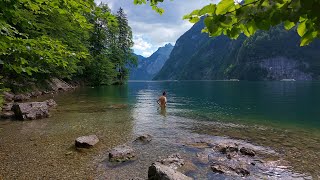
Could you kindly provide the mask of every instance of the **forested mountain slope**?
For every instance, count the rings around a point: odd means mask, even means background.
[[[318,39],[306,47],[299,47],[300,39],[295,30],[287,31],[281,26],[274,27],[267,31],[259,31],[253,37],[248,38],[243,35],[236,40],[232,40],[225,36],[220,36],[212,38],[200,31],[204,26],[203,22],[199,22],[177,40],[176,44],[169,58],[160,72],[155,76],[154,80],[165,80],[169,79],[188,80],[211,80],[230,79],[253,80],[275,80],[288,79],[305,80],[320,79],[320,42]]]

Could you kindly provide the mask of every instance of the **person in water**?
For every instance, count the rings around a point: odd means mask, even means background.
[[[161,108],[165,108],[167,104],[166,94],[165,90],[162,95],[163,96],[160,96],[157,102],[160,106]]]

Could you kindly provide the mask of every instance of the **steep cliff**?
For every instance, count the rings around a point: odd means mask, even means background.
[[[232,40],[225,36],[211,38],[206,34],[202,34],[201,30],[204,26],[203,22],[199,22],[177,40],[176,44],[169,58],[159,73],[155,76],[155,80],[171,79],[190,80],[206,80],[229,79],[254,80],[275,80],[288,79],[305,80],[320,79],[320,42],[318,39],[309,46],[303,47],[299,47],[299,37],[295,30],[287,31],[280,26],[274,27],[267,31],[259,31],[253,36],[249,38],[241,36],[236,40]]]

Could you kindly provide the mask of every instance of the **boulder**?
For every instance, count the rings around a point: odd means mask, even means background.
[[[99,141],[98,137],[95,135],[90,135],[88,136],[84,136],[78,137],[75,141],[75,146],[78,148],[90,148],[97,144]]]
[[[114,162],[122,162],[134,159],[136,155],[135,156],[135,151],[130,147],[126,145],[121,145],[112,149],[109,153],[109,161]]]
[[[254,156],[255,156],[255,151],[251,149],[244,147],[243,146],[240,150],[240,151],[243,155]]]
[[[227,153],[238,152],[239,150],[238,145],[234,143],[229,143],[231,144],[222,144],[218,145],[217,149],[222,153],[227,154]]]
[[[158,162],[156,162],[151,165],[148,170],[148,179],[151,180],[191,180],[193,179],[173,169]]]
[[[184,160],[180,155],[179,153],[174,153],[176,154],[173,154],[169,156],[165,159],[160,160],[156,161],[158,162],[169,167],[173,169],[177,169],[183,166],[184,164]]]
[[[57,105],[57,103],[52,99],[47,100],[45,101],[50,108],[52,107],[56,107]]]
[[[19,103],[15,103],[12,107],[12,109],[14,113],[16,118],[20,120],[31,120],[45,118],[49,117],[49,107],[47,102],[45,101],[43,102],[35,102]]]
[[[20,102],[29,100],[31,98],[29,96],[22,94],[17,94],[19,95],[15,95],[13,98],[14,101],[16,102]]]
[[[250,175],[250,172],[248,171],[246,167],[239,166],[235,167],[229,166],[230,165],[219,163],[221,164],[215,164],[211,165],[211,168],[213,172],[229,175],[231,175],[236,176],[234,175],[246,176]]]
[[[13,101],[15,95],[9,92],[5,92],[3,93],[5,101],[11,102],[12,101]]]
[[[235,173],[232,168],[229,167],[225,165],[221,164],[215,164],[211,165],[211,167],[212,171],[218,173],[231,175],[235,175]]]
[[[72,90],[75,88],[71,86],[71,85],[60,79],[54,78],[53,78],[49,81],[47,81],[48,85],[50,86],[53,91],[65,91]]]
[[[152,140],[152,136],[148,134],[144,134],[142,135],[138,137],[137,137],[135,141],[138,141],[146,143],[151,141]]]

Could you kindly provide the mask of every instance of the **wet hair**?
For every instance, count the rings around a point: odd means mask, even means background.
[[[164,97],[166,94],[165,90],[162,94],[163,94]]]

